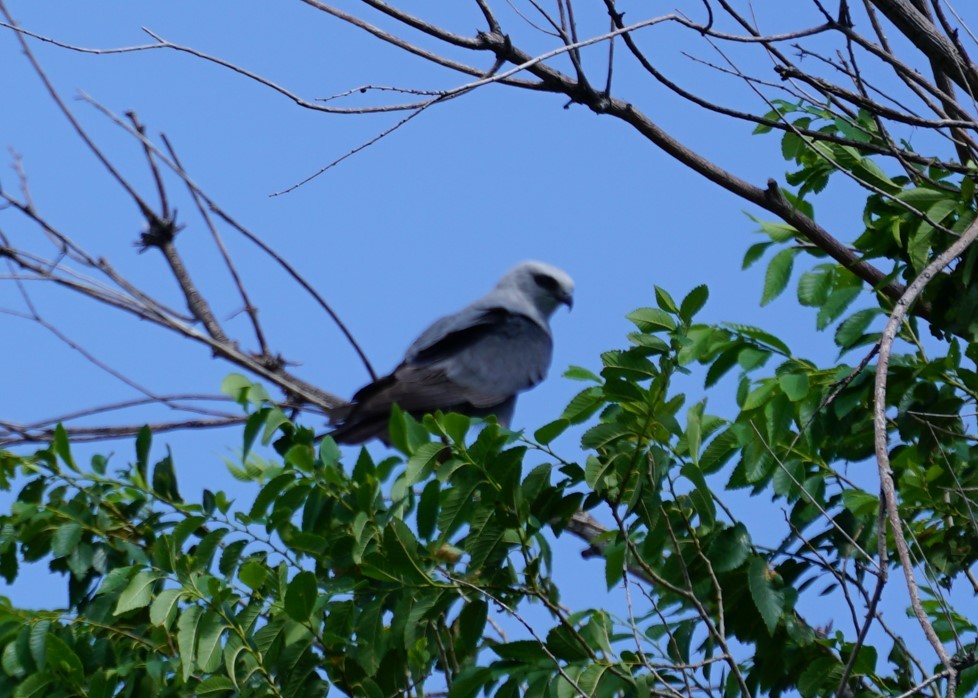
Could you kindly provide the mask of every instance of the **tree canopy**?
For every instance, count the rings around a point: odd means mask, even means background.
[[[32,47],[54,42],[68,55],[91,50],[19,26],[0,0],[5,38],[17,41],[59,110],[145,218],[139,249],[161,254],[186,312],[90,252],[33,204],[27,175],[18,167],[19,190],[3,187],[0,252],[32,322],[48,326],[24,285],[33,280],[132,315],[204,346],[235,370],[224,380],[220,410],[204,410],[214,396],[146,399],[196,415],[149,426],[106,416],[136,405],[92,406],[105,424],[4,421],[0,432],[0,483],[13,500],[0,521],[0,576],[13,585],[25,564],[43,561],[68,587],[67,607],[36,609],[0,603],[0,695],[296,695],[416,696],[969,695],[976,693],[978,506],[978,228],[975,199],[978,68],[968,54],[976,39],[953,6],[941,0],[867,0],[863,5],[806,3],[796,16],[720,0],[661,15],[610,0],[589,8],[571,3],[470,3],[477,31],[458,29],[457,8],[423,17],[380,1],[364,0],[352,10],[313,0],[305,4],[464,80],[448,90],[397,90],[404,102],[383,101],[392,91],[371,85],[337,98],[368,100],[347,106],[308,100],[234,62],[161,38],[119,52],[177,51],[235,72],[316,112],[402,112],[405,117],[327,167],[396,132],[408,121],[488,86],[554,94],[628,126],[636,136],[751,205],[763,240],[746,247],[742,266],[763,269],[761,304],[792,293],[800,316],[833,336],[837,357],[813,360],[789,328],[702,320],[714,289],[706,278],[682,295],[656,285],[628,316],[631,331],[590,366],[571,366],[563,377],[581,384],[563,411],[523,432],[453,414],[391,415],[392,451],[340,450],[322,431],[322,412],[343,399],[299,376],[271,343],[217,230],[254,241],[333,317],[372,373],[355,339],[309,280],[198,185],[166,137],[152,138],[135,114],[121,116],[88,99],[140,147],[152,177],[140,185],[120,172],[51,82]],[[645,84],[735,124],[758,143],[778,138],[788,174],[756,185],[657,124],[637,87]],[[170,181],[183,185],[232,273],[248,318],[248,343],[228,329],[200,286],[201,271],[184,264]],[[248,486],[248,497],[182,488],[181,460],[153,445],[169,430],[233,425],[239,430],[229,470]],[[710,94],[711,85],[673,82],[655,39],[667,29],[717,51],[709,70],[748,87],[757,100],[754,112],[727,106]],[[568,607],[566,561],[554,548],[566,536],[579,540],[587,564],[602,565],[608,593],[581,607]],[[862,207],[861,229],[838,234],[815,220],[839,183]],[[132,445],[125,456],[78,456],[80,443],[111,437]],[[26,244],[6,230],[31,225],[41,234]],[[735,502],[747,495],[766,516],[752,516]],[[832,607],[833,623],[810,615],[820,602]],[[718,411],[716,398],[731,392],[734,408]],[[906,611],[913,636],[893,623]]]

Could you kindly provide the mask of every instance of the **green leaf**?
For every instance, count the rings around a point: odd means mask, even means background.
[[[738,358],[744,345],[738,343],[730,347],[719,353],[708,368],[704,383],[704,387],[709,388],[716,384],[730,369],[738,363]]]
[[[570,421],[564,418],[560,418],[538,429],[534,434],[534,439],[539,443],[543,445],[548,445],[571,425]]]
[[[209,677],[196,686],[194,693],[195,696],[215,695],[234,691],[236,687],[234,683],[227,677],[220,675],[215,675]]]
[[[418,535],[422,538],[430,540],[434,535],[438,517],[441,488],[441,483],[433,478],[424,488],[418,502],[417,511],[417,523]]]
[[[445,445],[439,441],[420,444],[408,460],[405,472],[405,485],[409,487],[429,477],[432,471],[438,463],[439,459],[446,450]]]
[[[667,291],[656,285],[654,288],[657,304],[660,308],[670,314],[677,314],[679,309],[675,302]]]
[[[506,643],[493,644],[489,646],[490,650],[495,653],[502,659],[515,660],[528,665],[546,662],[552,662],[552,658],[547,653],[544,647],[538,642],[534,640],[517,640]]]
[[[748,338],[752,339],[786,356],[791,356],[791,350],[784,342],[774,335],[759,328],[753,326],[734,323],[724,323],[725,326]]]
[[[742,262],[742,269],[745,270],[752,266],[755,262],[761,258],[766,251],[773,243],[769,241],[765,241],[751,245],[746,252]]]
[[[577,366],[570,366],[563,374],[564,377],[572,380],[583,381],[588,381],[598,383],[602,382],[601,381],[600,377],[587,369]]]
[[[171,536],[175,548],[179,550],[190,536],[201,528],[207,521],[206,517],[200,516],[188,516],[177,524],[172,531]]]
[[[303,443],[297,443],[290,447],[284,456],[284,461],[294,466],[299,470],[305,473],[312,473],[315,468],[315,454],[313,449],[310,445]]]
[[[335,466],[339,464],[342,456],[341,451],[332,436],[326,434],[320,443],[319,456],[324,465],[331,466]]]
[[[268,508],[281,494],[284,489],[295,481],[296,475],[292,472],[285,472],[270,480],[262,489],[256,497],[254,503],[249,511],[248,516],[253,519],[257,519],[264,516]]]
[[[707,554],[715,572],[728,572],[740,567],[747,558],[751,549],[751,539],[749,533],[743,523],[739,522],[733,526],[725,529],[718,534],[710,544]]]
[[[840,324],[835,333],[835,343],[841,348],[846,349],[851,347],[858,342],[871,322],[882,312],[877,308],[869,308],[856,312]]]
[[[53,633],[48,633],[46,637],[46,651],[48,670],[69,676],[72,684],[77,684],[83,676],[84,668],[80,659],[73,649],[63,640]]]
[[[615,543],[607,546],[604,551],[605,563],[605,577],[607,589],[611,590],[622,580],[624,572],[624,560],[626,549],[624,543]]]
[[[759,386],[753,390],[748,394],[741,407],[742,411],[746,412],[757,408],[765,404],[769,399],[774,390],[778,386],[777,382],[771,379],[766,379],[761,382]]]
[[[229,533],[229,529],[223,528],[218,528],[207,533],[194,550],[193,554],[197,570],[205,571],[209,569],[218,546],[226,535]]]
[[[800,304],[811,307],[818,307],[826,302],[832,283],[832,272],[821,267],[815,270],[804,272],[799,279],[797,290],[797,297]]]
[[[820,308],[817,315],[816,325],[817,329],[822,330],[838,318],[860,294],[861,289],[857,287],[846,286],[838,289],[832,292]]]
[[[243,406],[248,406],[247,394],[253,384],[248,378],[240,374],[232,373],[223,378],[220,388],[221,393],[225,394]]]
[[[51,693],[49,687],[55,678],[47,674],[37,673],[30,676],[25,680],[17,685],[13,693],[14,698],[44,698]]]
[[[579,424],[587,420],[605,404],[605,397],[601,388],[597,386],[592,386],[575,395],[564,410],[560,419],[566,420],[571,424]]]
[[[221,574],[229,577],[237,566],[244,549],[249,541],[245,540],[239,540],[231,542],[227,545],[221,555],[218,568]]]
[[[704,283],[691,290],[682,301],[679,312],[680,316],[687,324],[692,322],[693,317],[705,306],[709,296],[709,289]]]
[[[596,450],[608,447],[612,443],[616,440],[629,437],[630,433],[629,429],[625,426],[615,423],[601,423],[586,431],[582,437],[581,442],[582,448],[586,450]]]
[[[176,616],[178,609],[178,603],[184,593],[181,589],[165,589],[154,599],[150,608],[150,620],[152,624],[161,626],[167,628],[172,623]]]
[[[640,308],[628,314],[626,318],[637,326],[640,331],[645,332],[655,332],[663,329],[668,330],[672,330],[676,329],[676,322],[669,314],[658,308]]]
[[[778,382],[783,392],[791,402],[797,402],[805,398],[809,392],[809,382],[807,374],[801,373],[786,373],[778,376]]]
[[[148,467],[148,460],[151,447],[152,438],[152,434],[148,426],[142,426],[138,432],[135,444],[136,452],[136,464],[138,472],[145,477]]]
[[[752,559],[748,570],[748,584],[752,598],[771,636],[773,636],[780,620],[784,606],[784,593],[773,586],[772,579],[777,576],[771,571],[765,558],[759,556]]]
[[[687,411],[687,419],[686,436],[689,454],[694,464],[698,466],[702,432],[702,418],[705,405],[705,401],[702,401],[690,407]]]
[[[119,598],[114,611],[114,615],[120,615],[129,611],[145,607],[149,605],[152,599],[152,591],[154,586],[159,578],[159,574],[151,571],[143,571],[136,574],[122,593]]]
[[[69,438],[67,432],[61,423],[58,423],[54,430],[52,446],[55,452],[69,468],[77,472],[79,471],[70,451]]]
[[[318,596],[317,581],[315,574],[309,571],[302,571],[294,577],[288,585],[285,596],[284,604],[286,612],[295,620],[303,623],[308,621]]]
[[[844,506],[855,515],[860,517],[873,515],[877,512],[879,505],[879,500],[877,496],[861,490],[851,489],[846,489],[841,492]]]
[[[222,634],[228,626],[222,617],[214,611],[208,610],[203,616],[198,625],[197,655],[197,662],[202,672],[209,673],[218,669],[222,664],[223,649],[220,642]]]
[[[36,623],[30,628],[30,632],[28,640],[28,646],[31,658],[33,659],[38,669],[43,671],[46,667],[46,640],[48,632],[51,626],[51,622],[47,620],[41,620]]]
[[[780,250],[772,259],[767,269],[761,302],[762,306],[767,305],[784,291],[790,278],[794,260],[797,250],[793,248]]]
[[[203,614],[203,610],[200,606],[192,605],[184,609],[177,622],[177,643],[179,651],[182,673],[184,681],[188,680],[194,671],[196,655],[196,644],[200,619]]]
[[[61,526],[57,529],[52,537],[51,544],[51,552],[56,556],[62,557],[70,555],[76,548],[81,540],[83,529],[80,524],[73,522],[69,522]]]
[[[176,475],[174,469],[172,455],[168,448],[166,457],[161,460],[155,465],[152,478],[152,485],[153,491],[163,499],[168,501],[177,502],[183,502],[182,498],[178,492]]]
[[[239,579],[251,589],[257,591],[261,589],[268,580],[270,571],[266,564],[253,558],[246,561],[239,570],[238,575]]]
[[[18,642],[10,642],[4,647],[2,655],[2,660],[0,660],[0,666],[7,675],[21,680],[28,670],[18,653]]]

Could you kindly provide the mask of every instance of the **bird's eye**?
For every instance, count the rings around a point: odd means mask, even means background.
[[[556,279],[546,274],[534,274],[533,279],[537,285],[551,293],[556,293],[559,289],[559,285]]]

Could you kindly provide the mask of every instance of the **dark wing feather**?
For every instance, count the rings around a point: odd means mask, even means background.
[[[331,435],[340,443],[358,443],[376,436],[384,437],[391,407],[395,403],[407,412],[418,415],[438,410],[488,414],[498,407],[499,417],[509,419],[515,394],[537,384],[545,375],[551,359],[552,343],[549,333],[528,317],[497,307],[469,314],[464,323],[455,318],[439,321],[411,346],[407,358],[394,372],[362,388],[354,397],[351,405],[333,412],[332,418],[343,421]],[[437,333],[433,331],[439,323],[444,323]]]

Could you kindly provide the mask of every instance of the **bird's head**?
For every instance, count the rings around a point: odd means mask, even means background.
[[[574,282],[566,272],[545,263],[534,261],[527,261],[519,264],[502,277],[496,289],[504,291],[514,291],[527,300],[544,319],[548,319],[561,304],[571,308],[573,303]]]

